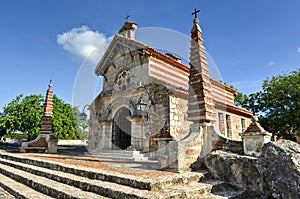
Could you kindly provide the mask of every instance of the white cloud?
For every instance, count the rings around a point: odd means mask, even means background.
[[[300,53],[300,47],[298,47],[297,51]]]
[[[270,66],[275,65],[275,62],[273,61],[271,61],[267,64]]]
[[[57,43],[72,56],[72,58],[83,61],[85,59],[91,63],[93,64],[97,64],[97,63],[105,51],[111,40],[111,39],[106,37],[103,33],[99,33],[98,31],[93,31],[87,26],[82,26],[78,28],[74,28],[67,32],[62,33],[57,35]]]

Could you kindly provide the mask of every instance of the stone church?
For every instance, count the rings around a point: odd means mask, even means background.
[[[200,126],[211,126],[220,137],[229,140],[241,140],[239,133],[244,132],[251,122],[252,113],[235,105],[233,100],[238,91],[210,77],[208,69],[205,49],[202,36],[202,31],[199,25],[199,20],[196,16],[192,24],[191,36],[190,59],[189,66],[182,63],[179,58],[170,53],[163,53],[135,39],[136,23],[127,21],[114,37],[106,51],[96,67],[95,72],[96,76],[103,76],[103,90],[95,99],[92,104],[94,114],[91,114],[89,141],[89,151],[93,153],[102,150],[135,150],[147,153],[155,153],[159,146],[159,139],[163,139],[177,141],[184,140]]]

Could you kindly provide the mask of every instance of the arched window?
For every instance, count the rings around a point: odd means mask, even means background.
[[[121,71],[118,75],[116,79],[115,84],[114,86],[116,91],[121,91],[126,90],[129,83],[130,83],[131,79],[129,71],[125,70]]]

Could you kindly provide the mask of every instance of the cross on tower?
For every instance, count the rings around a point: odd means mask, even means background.
[[[251,107],[253,115],[255,116],[256,115],[255,111],[256,113],[255,107],[255,103],[254,98],[251,104]]]
[[[197,13],[201,11],[199,10],[198,10],[195,8],[194,12],[191,14],[195,16],[196,19],[197,17]]]
[[[127,14],[125,18],[124,18],[128,23],[128,20],[130,16],[130,15]]]

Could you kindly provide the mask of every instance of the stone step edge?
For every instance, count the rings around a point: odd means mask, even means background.
[[[21,199],[29,199],[33,197],[36,198],[50,199],[53,197],[50,197],[35,190],[27,186],[8,177],[3,175],[0,172],[0,179],[1,179],[0,183],[0,187],[1,187],[6,191],[15,197]],[[24,192],[25,189],[25,194]]]
[[[101,196],[93,193],[81,191],[80,189],[73,187],[71,188],[74,190],[70,190],[71,186],[58,183],[60,188],[55,187],[52,181],[46,178],[38,176],[28,173],[21,171],[8,166],[2,165],[0,167],[0,173],[16,181],[21,182],[25,185],[39,192],[55,198],[81,198],[78,194],[74,193],[75,188],[79,193],[80,190],[80,196],[87,194],[92,198],[106,198]],[[68,188],[68,194],[65,190],[61,190],[63,186]],[[48,183],[48,184],[43,180],[43,183],[39,182],[41,179],[47,179]],[[34,176],[40,180],[34,179],[33,175]],[[19,173],[21,172],[22,174]],[[90,196],[95,196],[93,197]]]
[[[132,161],[132,162],[135,161],[146,161],[149,159],[146,157],[130,157],[122,156],[124,157],[118,156],[117,156],[110,154],[98,154],[96,155],[88,155],[86,156],[93,157],[106,159],[113,160],[111,159],[115,160],[119,160]]]
[[[107,171],[102,171],[106,173],[101,173],[100,170],[93,169],[89,169],[88,172],[85,167],[81,167],[69,165],[64,164],[50,161],[37,160],[29,158],[19,157],[18,156],[6,153],[0,153],[0,157],[6,159],[27,164],[36,166],[65,172],[80,176],[103,181],[111,182],[131,187],[144,190],[160,190],[168,187],[169,186],[184,184],[186,185],[193,182],[199,181],[203,177],[203,173],[197,173],[193,172],[181,174],[175,174],[171,177],[159,177],[155,179],[145,179],[128,175],[114,173]]]
[[[0,154],[0,158],[7,159],[12,161],[19,162],[26,164],[27,164],[58,171],[62,171],[68,173],[83,177],[88,177],[86,178],[104,181],[111,182],[131,187],[139,189],[151,190],[151,183],[149,180],[145,179],[133,178],[133,176],[121,174],[111,173],[113,172],[106,171],[100,172],[102,171],[90,168],[89,169],[88,171],[86,167],[72,166],[74,165],[68,165],[61,163],[51,161],[47,161],[34,159],[27,157],[21,157],[11,154],[2,154],[4,153]]]
[[[161,198],[162,194],[164,199],[179,198],[185,198],[189,196],[196,195],[202,195],[209,194],[213,186],[202,183],[193,183],[188,187],[175,186],[166,190],[149,191],[145,190],[132,190],[135,188],[131,188],[127,187],[123,191],[119,189],[121,185],[114,185],[113,189],[106,189],[92,184],[83,182],[80,186],[75,180],[65,179],[66,181],[60,183],[64,183],[70,180],[67,184],[68,185],[72,184],[84,191],[88,191],[96,193],[106,197],[119,198],[125,198],[146,199]],[[28,172],[33,171],[29,168],[28,170],[23,172]],[[29,175],[39,175],[34,172],[34,173]],[[58,176],[62,179],[64,176]],[[0,168],[0,169],[1,172],[4,169]],[[20,164],[26,165],[22,163],[17,163]],[[3,162],[0,163],[0,167]],[[11,167],[8,164],[7,167]],[[14,169],[19,169],[18,167]],[[66,196],[61,196],[64,197]]]
[[[65,174],[61,171],[55,171],[48,169],[26,164],[0,158],[0,166],[2,164],[25,172],[30,173],[34,175],[43,177],[65,184],[78,188],[84,191],[95,192],[93,193],[99,194],[103,196],[110,197],[113,192],[114,197],[119,198],[124,198],[122,197],[130,198],[143,199],[150,192],[146,190],[138,190],[134,188],[126,186],[113,183],[97,181],[92,180],[84,177],[76,176],[73,174]],[[110,188],[114,187],[115,189]]]

